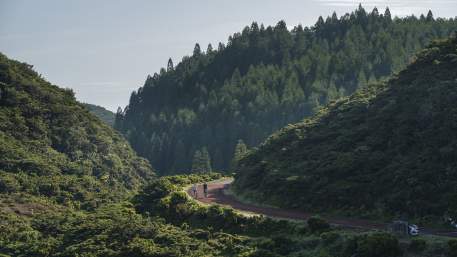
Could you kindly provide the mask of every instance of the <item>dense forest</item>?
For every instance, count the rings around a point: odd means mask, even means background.
[[[457,36],[448,40],[436,41],[418,54],[409,66],[387,82],[371,85],[349,97],[332,103],[313,117],[296,124],[287,126],[271,136],[256,150],[249,152],[238,164],[238,171],[235,181],[235,191],[261,201],[288,208],[296,208],[309,211],[337,211],[356,216],[368,215],[374,217],[406,217],[427,220],[440,220],[444,217],[457,217],[457,133]]]
[[[320,17],[313,27],[297,26],[290,31],[282,20],[275,26],[266,27],[255,23],[230,36],[226,45],[221,43],[216,47],[209,45],[205,51],[196,43],[192,56],[186,56],[176,66],[170,58],[167,67],[148,77],[143,87],[132,93],[129,104],[125,109],[119,109],[116,115],[115,128],[122,132],[140,155],[149,159],[160,174],[187,172],[192,169],[192,160],[199,160],[202,152],[207,152],[205,163],[210,162],[211,169],[220,170],[230,169],[236,146],[240,140],[249,147],[256,146],[274,131],[290,123],[296,122],[310,115],[330,101],[349,95],[369,83],[381,80],[405,67],[410,61],[411,56],[433,39],[447,37],[457,28],[457,19],[434,18],[432,13],[418,17],[412,16],[402,18],[392,17],[388,8],[382,14],[375,8],[369,13],[360,6],[357,10],[339,17],[335,13],[329,18]]]
[[[241,215],[230,209],[214,206],[203,206],[190,199],[183,190],[185,186],[221,178],[220,174],[214,173],[156,178],[146,161],[136,156],[128,144],[117,132],[94,116],[81,104],[76,101],[72,92],[66,89],[61,89],[47,82],[27,64],[7,59],[4,55],[0,56],[0,257],[49,256],[85,256],[89,257],[166,256],[236,256],[253,257],[302,256],[327,256],[394,257],[401,256],[404,251],[419,250],[429,256],[436,253],[457,253],[457,241],[442,240],[438,244],[415,240],[404,247],[393,235],[383,232],[352,232],[330,227],[326,221],[315,217],[304,223],[274,220],[265,217]],[[241,144],[238,151],[243,152]]]
[[[37,196],[44,195],[58,203],[89,209],[95,207],[102,201],[121,197],[130,191],[138,189],[148,179],[154,176],[149,163],[135,154],[125,139],[116,131],[93,115],[81,104],[76,101],[73,92],[67,89],[61,89],[49,83],[33,70],[30,65],[11,60],[0,53],[0,193],[25,193]]]
[[[115,116],[115,114],[101,106],[85,103],[82,104],[93,114],[109,125],[112,126],[114,126]]]

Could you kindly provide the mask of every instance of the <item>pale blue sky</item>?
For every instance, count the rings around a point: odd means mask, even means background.
[[[39,1],[25,0],[0,0],[0,51],[12,58],[30,63],[51,82],[60,86],[72,88],[79,100],[100,105],[114,111],[119,106],[124,107],[127,103],[131,92],[142,85],[147,75],[157,71],[166,64],[170,56],[176,64],[183,56],[191,53],[196,42],[200,43],[205,50],[208,43],[215,45],[220,41],[225,42],[228,36],[254,21],[272,26],[283,18],[290,28],[300,23],[306,26],[314,24],[319,15],[325,16],[330,15],[335,10],[339,16],[356,9],[360,1],[368,11],[377,6],[382,12],[387,5],[393,14],[401,16],[412,14],[418,15],[431,9],[436,17],[455,17],[457,13],[457,0],[368,0],[364,1],[340,0],[232,0],[228,1],[216,0],[169,0],[131,1],[101,0],[43,0]]]

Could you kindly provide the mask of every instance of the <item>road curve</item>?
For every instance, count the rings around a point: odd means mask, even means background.
[[[233,181],[233,179],[227,179],[219,180],[211,182],[208,182],[208,196],[204,198],[203,187],[201,184],[197,186],[197,197],[192,193],[191,189],[188,189],[187,193],[193,198],[200,202],[207,204],[218,204],[232,207],[234,209],[276,218],[291,219],[305,221],[314,214],[295,210],[290,210],[268,207],[263,207],[241,202],[232,196],[224,193],[224,190],[228,189]],[[349,218],[334,218],[324,217],[333,225],[347,228],[360,229],[365,229],[370,230],[374,229],[381,230],[388,230],[388,224],[373,221]],[[441,231],[421,228],[421,233],[432,235],[453,237],[457,237],[457,231]]]

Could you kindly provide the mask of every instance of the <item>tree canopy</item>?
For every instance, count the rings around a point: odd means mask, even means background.
[[[457,158],[457,135],[455,131],[457,127],[457,37],[435,42],[418,54],[409,66],[387,82],[370,85],[349,97],[331,104],[312,118],[287,126],[271,136],[256,150],[251,152],[239,162],[239,169],[235,181],[235,189],[239,192],[260,200],[284,207],[318,211],[340,211],[359,216],[366,215],[381,217],[410,217],[425,221],[434,217],[436,221],[448,216],[457,218]]]
[[[356,10],[339,17],[336,13],[326,18],[320,17],[313,27],[297,26],[289,31],[284,21],[278,22],[276,26],[264,26],[255,22],[229,37],[227,44],[220,43],[217,50],[209,46],[206,52],[196,43],[192,56],[186,56],[172,69],[169,61],[168,69],[147,77],[144,86],[132,93],[128,106],[117,115],[115,127],[124,134],[138,153],[150,160],[153,166],[162,174],[190,171],[193,157],[196,150],[206,147],[212,158],[212,167],[217,170],[227,170],[230,166],[237,140],[241,139],[250,147],[257,145],[273,132],[289,123],[296,122],[310,115],[329,102],[352,93],[369,82],[378,81],[400,70],[408,64],[413,53],[425,46],[432,39],[446,37],[457,28],[457,22],[453,19],[429,18],[423,21],[414,16],[402,18],[392,18],[388,9],[381,15],[377,9],[369,12],[361,6]]]

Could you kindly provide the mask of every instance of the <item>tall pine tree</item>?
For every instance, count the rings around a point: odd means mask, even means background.
[[[231,170],[232,172],[236,172],[238,168],[237,168],[239,160],[247,153],[248,149],[242,139],[239,139],[235,147],[233,155],[233,158],[231,162]]]
[[[194,154],[192,165],[192,172],[197,173],[211,172],[212,171],[211,164],[211,159],[208,151],[206,147],[204,147],[200,150],[196,150]]]

